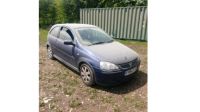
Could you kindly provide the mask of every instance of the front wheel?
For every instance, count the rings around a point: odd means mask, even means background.
[[[91,86],[95,84],[94,76],[94,72],[93,72],[91,67],[90,66],[86,64],[82,64],[80,67],[80,73],[82,80],[84,83],[85,84],[88,86]]]

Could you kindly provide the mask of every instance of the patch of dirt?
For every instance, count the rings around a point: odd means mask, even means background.
[[[147,112],[147,47],[142,45],[141,46],[137,45],[127,45],[136,51],[140,56],[141,60],[141,64],[139,73],[135,77],[134,79],[129,82],[113,87],[103,87],[97,85],[93,87],[88,87],[83,84],[78,74],[60,62],[56,60],[51,60],[47,59],[46,48],[44,44],[40,44],[39,51],[39,95],[40,93],[39,102],[39,106],[40,112],[50,112],[48,111],[55,112]]]

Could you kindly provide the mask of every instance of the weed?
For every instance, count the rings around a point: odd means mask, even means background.
[[[146,108],[146,103],[140,98],[136,96],[130,97],[131,96],[126,96],[125,95],[124,100],[127,104],[133,104],[134,107],[141,110],[142,109]]]
[[[143,109],[147,107],[145,106],[147,106],[145,102],[141,100],[135,100],[133,103],[135,108],[142,110]]]
[[[44,29],[40,29],[39,34],[39,38],[41,43],[45,43],[47,39],[48,30]]]
[[[66,95],[70,95],[71,96],[74,92],[75,90],[76,89],[70,86],[66,86],[68,87],[63,88],[65,96]]]
[[[108,96],[106,97],[102,97],[101,100],[102,102],[107,103],[113,103],[112,98],[112,96]]]
[[[68,82],[66,84],[70,86],[76,86],[78,83],[79,82],[75,79],[73,80],[66,81]]]
[[[87,91],[90,96],[90,99],[93,99],[97,97],[97,90],[93,88],[87,88]]]
[[[124,101],[127,103],[129,103],[133,101],[133,99],[127,96],[124,96]]]
[[[41,101],[40,102],[39,106],[42,107],[46,106],[45,105],[45,103]]]
[[[138,41],[130,40],[132,41],[128,40],[126,40],[114,39],[117,41],[124,44],[129,45],[134,45],[132,44],[137,45],[141,45],[146,47],[147,46],[147,42],[143,41]]]
[[[119,106],[115,105],[114,106],[113,108],[114,112],[120,112],[120,110]]]
[[[69,102],[69,106],[73,108],[78,107],[80,104],[81,106],[81,103],[78,98],[72,98]]]

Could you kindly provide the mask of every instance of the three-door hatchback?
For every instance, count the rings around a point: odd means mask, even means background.
[[[48,34],[47,41],[47,47],[48,57],[51,59],[55,58],[57,59],[71,68],[80,73],[82,80],[86,85],[91,86],[95,84],[106,85],[115,85],[133,78],[134,74],[139,70],[140,63],[140,59],[137,53],[124,45],[118,42],[113,40],[110,36],[101,29],[95,26],[86,24],[57,24],[52,26]]]

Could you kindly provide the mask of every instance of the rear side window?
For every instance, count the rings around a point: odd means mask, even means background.
[[[60,27],[55,27],[55,29],[54,27],[50,33],[51,35],[57,37],[60,30]]]
[[[73,38],[71,32],[66,28],[62,28],[61,32],[60,30],[60,34],[59,38],[62,40],[73,40]]]

